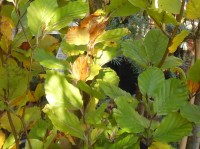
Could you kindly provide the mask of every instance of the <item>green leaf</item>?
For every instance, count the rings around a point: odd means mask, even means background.
[[[182,107],[181,108],[180,110],[181,112],[182,117],[186,118],[186,119],[199,125],[200,123],[200,106],[198,105],[193,105],[188,103]]]
[[[104,104],[100,104],[102,105],[96,109],[97,110],[91,111],[86,113],[86,122],[89,124],[98,125],[96,124],[101,124],[102,122],[104,112],[105,114],[105,110],[107,107],[107,103],[102,103]]]
[[[126,28],[117,28],[119,29],[114,29],[105,31],[104,33],[97,37],[97,40],[96,38],[95,43],[97,43],[107,41],[119,39],[128,34],[129,32],[130,31]]]
[[[45,82],[45,91],[47,100],[50,105],[56,106],[58,107],[63,106],[67,108],[68,109],[79,109],[81,108],[83,104],[82,97],[79,90],[65,79],[64,75],[56,71],[47,71],[47,74]]]
[[[110,98],[115,99],[121,96],[124,96],[128,98],[132,98],[132,97],[128,92],[124,91],[118,87],[110,83],[102,81],[99,81],[99,87],[103,90],[105,94],[109,96]]]
[[[183,64],[183,60],[177,57],[173,56],[168,56],[164,62],[161,68],[164,69],[175,68],[181,66]]]
[[[0,128],[6,129],[7,131],[12,133],[12,131],[8,117],[7,113],[5,113],[1,116],[0,121]],[[14,114],[12,113],[10,113],[12,121],[14,122],[15,128],[17,133],[19,133],[22,128],[22,124],[20,118]]]
[[[55,127],[59,130],[69,134],[76,137],[83,139],[85,139],[84,132],[84,131],[79,120],[77,116],[64,108],[65,107],[60,107],[58,108],[57,106],[55,107],[47,104],[44,108],[43,110],[48,116],[52,122]]]
[[[8,65],[4,68],[5,67],[0,67],[0,96],[8,98],[10,100],[11,100],[23,95],[27,88],[27,84],[28,79],[27,77],[28,73],[25,69],[21,69],[20,67],[13,65]],[[4,90],[8,93],[10,94],[4,95],[3,89]]]
[[[154,97],[156,89],[157,90],[158,90],[164,81],[165,77],[164,79],[164,75],[163,73],[159,68],[153,67],[154,68],[150,68],[140,74],[138,78],[138,82],[140,90],[143,95],[143,96]]]
[[[193,66],[189,69],[188,74],[188,80],[191,80],[195,82],[200,82],[200,59],[198,59]]]
[[[162,58],[167,47],[168,43],[168,39],[160,30],[156,29],[152,30],[150,30],[145,37],[144,42],[145,47],[146,49],[147,55],[151,63],[155,65],[156,66],[158,65]]]
[[[171,24],[171,23],[175,25],[178,25],[179,24],[176,20],[174,16],[170,13],[167,12],[160,9],[153,9],[151,8],[147,10],[148,14],[158,23],[161,24],[165,23],[166,24]]]
[[[35,106],[33,107],[27,107],[24,115],[24,121],[27,127],[29,127],[29,126],[34,124],[35,123],[40,119],[41,119],[41,111],[39,107]]]
[[[163,83],[160,87],[160,89],[156,92],[155,97],[155,99],[153,103],[154,112],[155,112],[159,115],[163,115],[167,114],[171,112],[178,111],[182,105],[183,106],[187,101],[188,97],[188,90],[186,85],[180,80],[174,78],[164,81]]]
[[[186,17],[189,19],[196,19],[200,18],[200,10],[199,12],[200,8],[200,1],[198,0],[189,0],[189,1],[186,6]]]
[[[169,53],[173,53],[177,50],[178,46],[182,43],[186,36],[187,37],[188,36],[190,32],[187,30],[182,30],[181,33],[175,36],[172,41],[172,44],[169,48]]]
[[[104,83],[105,82],[109,83],[113,85],[118,85],[119,83],[119,78],[116,73],[115,71],[110,68],[105,68],[103,69],[102,69],[97,77],[97,79],[101,79]]]
[[[93,80],[95,76],[96,77],[98,75],[101,69],[101,66],[93,64],[94,65],[90,65],[90,74],[88,78],[87,77],[86,81],[91,80]]]
[[[47,137],[46,138],[46,143],[45,141],[43,149],[45,149],[49,148],[49,147],[53,141],[57,134],[57,130],[54,128],[55,129],[51,130],[51,134]]]
[[[110,147],[109,145],[109,149],[122,149],[133,148],[133,145],[138,141],[138,137],[134,136],[136,135],[131,134],[129,135],[128,135],[122,138],[119,137],[119,140],[116,140]]]
[[[158,4],[159,8],[160,8],[171,13],[175,14],[179,14],[180,13],[181,5],[181,1],[179,0],[170,0],[170,2],[167,0],[158,0]]]
[[[13,144],[14,146],[15,140],[15,139],[12,133],[7,137],[7,138],[4,143],[3,145],[3,149],[10,149]]]
[[[109,5],[107,5],[106,10],[106,11],[108,14],[111,13],[111,16],[114,17],[127,16],[132,15],[140,11],[140,8],[136,7],[132,5],[131,4],[129,1],[125,0],[114,0],[116,1],[111,1]]]
[[[54,10],[54,15],[51,19],[50,23],[47,29],[48,31],[53,30],[59,30],[64,27],[67,27],[69,23],[75,19],[83,18],[89,10],[88,5],[86,2],[80,1],[76,1],[72,2],[69,2],[66,6],[59,8],[55,11]]]
[[[180,116],[181,115],[177,113],[173,113],[168,115],[161,121],[161,123],[157,130],[155,131],[154,136],[155,140],[163,142],[174,142],[178,141],[183,137],[190,134],[189,133],[192,131],[192,124],[185,119]]]
[[[77,83],[77,87],[78,87],[83,91],[90,95],[92,92],[92,90],[90,86],[85,82],[81,80],[80,79]]]
[[[148,0],[128,0],[131,4],[137,7],[141,8],[146,9],[148,5]]]
[[[38,120],[36,124],[32,127],[29,133],[29,138],[34,139],[36,139],[43,140],[46,135],[46,133],[49,127],[51,126],[49,122],[41,119],[39,120]]]
[[[117,122],[118,126],[124,130],[125,131],[131,133],[139,133],[144,131],[144,129],[149,127],[150,123],[150,121],[144,117],[140,115],[135,111],[134,107],[133,107],[127,102],[121,99],[120,99],[115,100],[115,101],[117,105],[117,109],[114,109],[114,116]]]
[[[37,39],[44,33],[49,24],[49,23],[54,15],[55,15],[55,10],[58,6],[57,5],[57,1],[55,0],[36,0],[32,2],[31,3],[29,7],[28,6],[27,12],[28,26],[33,35],[35,35]]]
[[[149,59],[147,59],[147,52],[144,46],[143,45],[142,40],[125,40],[127,41],[123,42],[122,47],[123,54],[127,57],[133,60],[134,61],[135,61],[140,65],[147,68],[148,64]]]
[[[70,67],[68,65],[65,61],[57,59],[54,55],[48,52],[43,49],[37,48],[36,50],[35,48],[34,54],[34,58],[35,60],[40,62],[41,65],[47,68],[52,69],[60,69],[64,70]]]
[[[39,149],[43,149],[43,142],[37,139],[30,139],[30,144],[31,142],[32,147]],[[25,149],[30,149],[28,141],[26,141]]]

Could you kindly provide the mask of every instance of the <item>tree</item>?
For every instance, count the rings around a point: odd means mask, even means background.
[[[157,8],[154,0],[112,0],[108,2],[100,1],[96,3],[92,1],[86,2],[82,0],[70,1],[58,0],[36,0],[32,1],[26,0],[9,0],[1,6],[1,24],[0,75],[0,134],[1,140],[0,147],[5,148],[21,148],[21,142],[25,141],[25,149],[32,148],[110,148],[140,148],[140,144],[150,148],[172,148],[172,142],[179,146],[178,142],[184,137],[190,135],[195,125],[199,125],[200,106],[191,104],[190,100],[199,93],[200,71],[200,60],[197,58],[193,66],[185,73],[181,67],[183,61],[173,55],[181,43],[186,39],[192,36],[197,46],[195,49],[198,54],[199,28],[199,22],[200,14],[198,10],[200,6],[199,0],[191,0],[187,3],[183,0],[174,0],[170,3],[166,0],[159,0]],[[119,55],[123,55],[138,64],[141,68],[141,72],[138,77],[138,91],[135,97],[118,87],[119,78],[114,70],[103,66],[108,62]],[[132,36],[126,37],[131,33],[125,26],[113,29],[108,27],[114,18],[119,17],[127,19],[134,15],[143,15],[147,22],[154,23],[145,35],[136,38]],[[65,55],[65,59],[57,59],[55,55],[60,47]],[[192,22],[193,30],[181,29],[187,22]],[[171,72],[170,78],[165,78],[165,71]],[[73,20],[75,26],[68,26]],[[166,29],[170,25],[171,31]],[[60,33],[55,35],[55,31]]]

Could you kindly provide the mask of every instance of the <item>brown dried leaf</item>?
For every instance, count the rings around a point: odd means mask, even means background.
[[[191,81],[193,80],[188,80],[188,87],[191,94],[193,94],[197,92],[200,88],[200,83],[196,82]]]

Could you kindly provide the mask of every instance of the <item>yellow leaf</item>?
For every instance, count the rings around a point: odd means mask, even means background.
[[[186,6],[186,17],[189,19],[196,19],[200,18],[200,10],[199,12],[200,8],[200,1],[198,0],[189,0],[189,1]]]
[[[34,94],[34,96],[37,102],[44,94],[44,84],[43,83],[39,83],[36,88]]]
[[[13,39],[12,38],[12,30],[14,26],[14,25],[13,21],[9,18],[4,16],[1,16],[0,26],[1,32],[3,35],[4,36],[9,40]]]
[[[1,149],[5,141],[5,135],[2,131],[1,129],[0,132],[0,147]]]
[[[188,30],[182,30],[180,34],[179,34],[173,39],[172,44],[169,48],[169,53],[173,53],[177,50],[178,46],[182,43],[185,37],[188,36],[189,32]]]
[[[150,147],[147,148],[150,149],[171,149],[173,148],[169,145],[165,143],[157,142],[153,142]]]

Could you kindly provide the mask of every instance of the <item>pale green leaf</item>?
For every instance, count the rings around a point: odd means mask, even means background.
[[[158,4],[159,8],[160,8],[171,13],[175,14],[179,14],[180,13],[181,5],[181,1],[179,0],[170,0],[170,3],[169,0],[158,0]]]
[[[188,78],[186,79],[191,80],[195,82],[199,82],[200,80],[200,59],[198,59],[193,66],[189,69],[188,74]]]
[[[177,50],[178,46],[182,43],[186,36],[187,37],[188,36],[190,32],[187,30],[182,30],[181,33],[175,36],[172,41],[172,44],[169,48],[169,53],[173,53]]]
[[[198,0],[189,0],[189,1],[186,6],[186,17],[189,19],[196,19],[200,18],[200,10],[199,12],[200,8],[200,1]]]
[[[173,56],[168,56],[164,62],[161,68],[164,69],[175,68],[181,66],[183,64],[183,60],[177,57]]]
[[[125,101],[122,99],[118,99],[115,101],[117,105],[117,109],[114,109],[114,116],[116,120],[119,127],[125,131],[131,133],[137,133],[142,132],[146,129],[144,128],[148,128],[150,124],[150,121],[144,117],[140,115],[135,111],[134,107],[133,107],[128,103],[130,102]]]
[[[101,66],[93,64],[93,65],[90,66],[90,74],[88,78],[87,77],[86,81],[91,80],[93,80],[95,76],[96,77],[98,75],[100,70],[101,70]]]
[[[159,68],[153,67],[154,68],[150,68],[140,74],[138,78],[138,82],[140,90],[140,92],[144,95],[142,96],[146,96],[146,94],[149,98],[154,96],[155,95],[155,91],[159,89],[161,84],[163,83],[165,78],[164,79],[164,75],[163,73]]]
[[[37,122],[40,118],[41,120],[41,109],[39,107],[35,106],[33,107],[27,107],[25,111],[24,117],[24,121],[27,127],[31,126],[32,124],[36,123],[36,120]]]
[[[168,44],[168,39],[160,30],[154,29],[156,30],[150,30],[145,37],[144,42],[145,47],[146,49],[147,55],[150,61],[153,65],[157,66],[161,60],[164,54]]]
[[[83,18],[85,16],[89,9],[88,6],[88,4],[82,1],[75,1],[73,2],[69,2],[67,5],[57,9],[58,10],[54,11],[54,15],[51,19],[49,26],[47,29],[48,30],[59,30],[64,27],[67,27],[70,22],[74,20],[73,19]]]
[[[36,50],[35,48],[34,54],[34,58],[35,60],[40,62],[41,65],[47,68],[52,69],[60,69],[64,70],[68,68],[69,68],[69,66],[65,61],[57,59],[52,53],[48,52],[43,49],[39,48],[37,48]]]
[[[117,0],[113,1],[110,1],[110,4],[106,6],[106,11],[108,14],[111,13],[111,16],[114,17],[127,16],[132,15],[138,12],[139,10],[140,12],[140,8],[133,6],[129,1],[125,0]]]
[[[55,15],[55,10],[58,6],[57,5],[57,1],[55,0],[36,0],[32,2],[31,3],[29,7],[28,6],[27,12],[28,26],[33,35],[35,35],[37,38],[41,36],[45,31],[49,24],[49,23],[54,15]]]
[[[147,67],[148,65],[149,59],[147,57],[147,52],[141,40],[128,40],[124,42],[123,41],[122,48],[123,54],[127,57],[133,60],[134,61],[135,61],[140,65],[144,67]]]
[[[97,40],[96,38],[95,43],[99,43],[100,42],[114,40],[119,39],[128,34],[129,32],[130,31],[126,28],[117,28],[119,29],[108,30],[104,32],[104,33],[97,37]]]
[[[7,138],[4,143],[3,145],[3,149],[7,149],[11,148],[12,144],[13,146],[15,142],[15,139],[12,133],[7,137]]]
[[[187,101],[188,97],[188,90],[186,84],[185,84],[180,80],[174,78],[164,81],[163,83],[160,87],[160,89],[156,92],[155,97],[155,99],[153,103],[154,111],[155,112],[159,115],[164,115],[173,112],[178,111],[182,105],[183,106]]]
[[[178,25],[178,23],[175,18],[171,13],[164,11],[160,9],[153,9],[151,8],[147,10],[148,14],[158,23],[161,24],[165,23],[163,24],[171,24]]]
[[[82,97],[79,90],[74,86],[67,81],[63,74],[60,73],[56,71],[47,71],[47,74],[45,82],[45,91],[47,100],[50,105],[56,106],[58,107],[63,106],[67,108],[68,109],[79,109],[81,108],[83,104]]]
[[[182,107],[181,108],[180,112],[181,112],[182,117],[186,118],[187,119],[192,122],[194,122],[199,125],[200,123],[200,106],[198,105],[193,105],[188,103]]]
[[[185,136],[190,134],[189,133],[192,131],[192,127],[193,128],[191,123],[185,119],[181,117],[181,115],[177,113],[173,113],[168,115],[161,121],[161,123],[157,130],[155,131],[154,136],[155,140],[163,142],[176,142],[178,141]]]
[[[62,107],[62,106],[58,108],[57,106],[55,107],[47,104],[44,108],[43,110],[48,116],[52,122],[55,127],[59,130],[76,137],[83,139],[85,139],[84,132],[84,130],[77,116],[71,112],[65,109],[65,107]]]

